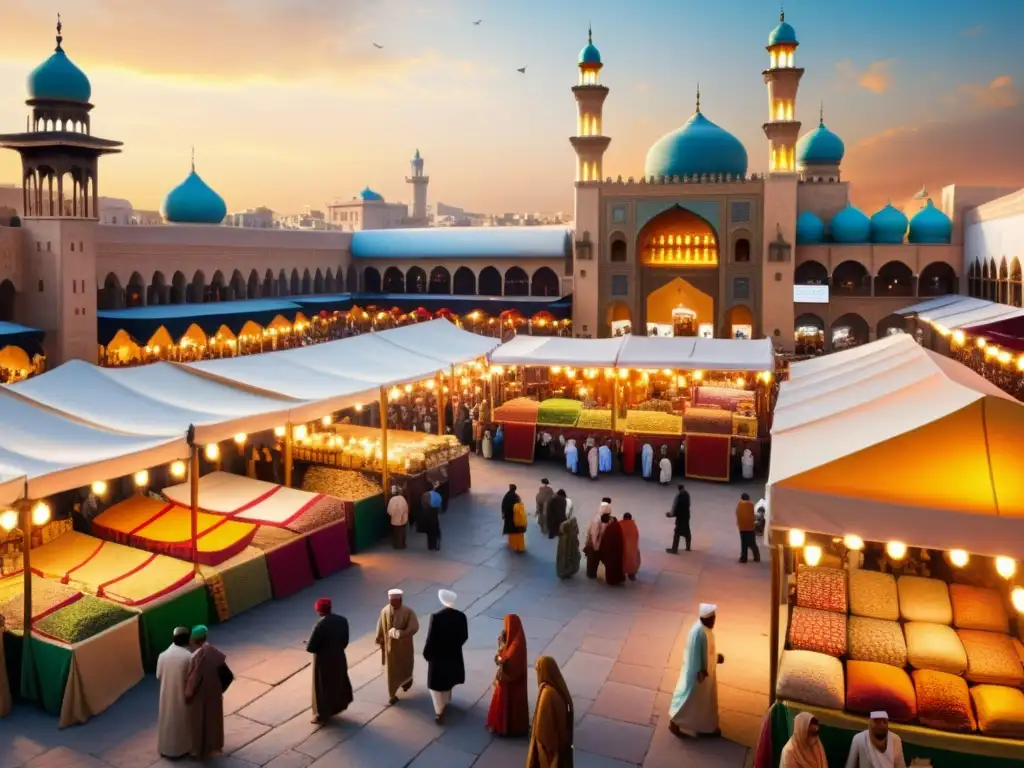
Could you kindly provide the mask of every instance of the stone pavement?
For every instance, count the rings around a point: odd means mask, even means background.
[[[456,500],[443,518],[442,551],[428,554],[423,536],[411,535],[409,550],[397,553],[385,545],[355,557],[353,567],[288,600],[269,603],[212,629],[211,640],[226,652],[236,678],[226,697],[226,753],[207,764],[229,768],[369,767],[378,768],[500,768],[523,765],[527,741],[493,739],[484,727],[494,672],[493,657],[504,614],[519,613],[526,631],[531,665],[539,654],[552,655],[559,663],[575,700],[577,768],[724,766],[739,768],[747,764],[768,702],[768,563],[739,565],[733,509],[743,489],[757,501],[764,487],[754,483],[726,485],[692,482],[694,552],[667,555],[673,523],[665,518],[675,490],[633,478],[574,479],[554,465],[528,466],[473,460],[473,494]],[[510,553],[501,534],[499,502],[509,482],[516,482],[530,512],[541,475],[568,492],[584,531],[603,495],[611,496],[616,514],[632,511],[641,531],[642,566],[638,581],[613,589],[579,575],[566,583],[555,577],[555,541],[546,540],[531,521],[526,554]],[[0,723],[0,768],[145,768],[164,763],[156,753],[157,682],[149,676],[113,707],[86,725],[58,731],[55,719],[24,705]],[[388,707],[380,656],[372,640],[377,616],[391,586],[403,587],[407,602],[421,617],[416,650],[422,650],[429,614],[440,608],[436,594],[440,587],[452,587],[470,620],[470,639],[465,649],[467,684],[456,688],[445,726],[436,726],[425,683],[426,663],[418,658],[414,687],[395,707]],[[701,601],[718,604],[717,647],[727,660],[718,670],[722,740],[682,741],[668,733],[665,713],[678,676],[685,638]],[[315,619],[314,598],[331,597],[336,610],[349,618],[353,641],[347,651],[356,703],[322,728],[310,724],[310,659],[302,644]],[[531,671],[531,708],[537,694]]]

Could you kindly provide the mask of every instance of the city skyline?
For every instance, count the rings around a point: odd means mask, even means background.
[[[158,208],[164,194],[186,177],[193,143],[198,171],[234,211],[264,205],[285,214],[353,197],[367,184],[390,201],[412,200],[404,180],[414,150],[420,148],[431,178],[430,199],[478,211],[571,211],[574,157],[567,138],[575,129],[576,54],[585,43],[588,22],[605,63],[601,82],[609,87],[603,131],[613,139],[605,159],[604,176],[640,176],[648,146],[691,116],[699,81],[703,113],[744,142],[753,173],[766,170],[767,143],[761,130],[768,102],[760,71],[768,64],[764,45],[780,11],[775,3],[743,0],[737,15],[716,14],[712,2],[645,2],[626,15],[615,2],[567,2],[555,8],[525,0],[513,11],[496,2],[437,1],[428,8],[401,0],[353,0],[335,8],[309,0],[259,0],[243,5],[227,0],[180,0],[173,11],[115,0],[11,0],[0,36],[0,77],[7,86],[0,104],[0,125],[13,132],[25,121],[25,78],[51,52],[57,11],[64,20],[64,49],[93,82],[93,133],[125,142],[125,153],[105,160],[99,194],[130,199],[139,209]],[[842,176],[853,184],[852,201],[870,211],[891,198],[903,202],[923,185],[935,194],[944,183],[1019,186],[1024,180],[1023,64],[1012,46],[1024,29],[1024,16],[993,0],[980,0],[965,10],[955,3],[866,2],[827,9],[803,0],[786,4],[786,16],[798,34],[797,65],[806,68],[796,109],[804,133],[814,127],[823,101],[826,124],[847,142]],[[0,154],[0,183],[19,183],[17,155]]]

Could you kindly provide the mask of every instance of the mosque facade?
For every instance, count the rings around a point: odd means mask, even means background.
[[[408,228],[426,221],[427,176],[418,150],[410,165],[413,209],[399,229],[389,203],[367,187],[351,205],[339,204],[329,216],[347,217],[353,231],[268,230],[221,226],[228,206],[195,168],[165,198],[160,226],[109,226],[98,221],[99,159],[122,148],[120,143],[93,133],[90,81],[65,53],[59,24],[55,52],[29,75],[26,131],[0,136],[0,146],[19,152],[23,161],[19,210],[1,209],[0,232],[0,322],[13,321],[45,332],[50,365],[74,358],[97,360],[97,312],[126,308],[332,293],[417,294],[487,297],[494,309],[506,298],[572,297],[572,329],[576,336],[599,337],[628,332],[736,337],[770,337],[783,350],[806,352],[836,343],[864,342],[903,326],[895,312],[918,297],[966,292],[962,223],[965,214],[1005,193],[1002,189],[946,187],[938,204],[924,197],[910,216],[890,205],[868,216],[850,204],[850,185],[841,172],[845,146],[819,113],[817,125],[802,134],[797,103],[801,78],[796,30],[781,17],[766,45],[767,110],[763,124],[768,173],[749,174],[747,148],[702,110],[697,92],[693,117],[650,147],[641,173],[623,178],[605,177],[602,159],[612,139],[603,133],[603,111],[610,90],[600,82],[603,60],[591,37],[578,56],[577,128],[570,140],[575,154],[575,227]]]

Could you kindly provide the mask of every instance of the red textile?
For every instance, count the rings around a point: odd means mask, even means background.
[[[464,454],[450,461],[448,465],[449,498],[453,498],[468,492],[471,486],[471,481],[469,455]]]
[[[281,599],[292,595],[313,584],[315,580],[308,550],[304,537],[297,538],[271,550],[265,552],[272,592],[275,599]]]
[[[348,567],[351,563],[347,524],[343,521],[326,525],[309,533],[306,537],[315,577],[321,579]]]
[[[625,582],[625,574],[623,562],[623,544],[624,540],[621,523],[617,520],[613,520],[606,527],[602,536],[599,550],[601,562],[605,565],[605,582],[610,585],[617,585]]]
[[[639,535],[639,531],[635,520],[627,520],[623,519],[619,524],[621,528],[623,543],[623,567],[624,571],[627,576],[635,576],[640,568]]]
[[[505,642],[503,646],[499,646],[500,672],[495,685],[486,723],[487,730],[501,736],[523,736],[529,732],[530,724],[527,676],[528,672],[526,636],[519,617],[513,613],[505,616],[504,631]]]
[[[529,463],[533,463],[536,435],[536,426],[531,424],[519,424],[505,423],[503,429],[503,455],[506,460]]]
[[[626,474],[633,474],[635,470],[636,456],[637,452],[636,437],[632,434],[627,434],[623,439],[622,451],[623,459],[623,469]]]
[[[692,478],[728,481],[730,477],[731,463],[731,436],[703,435],[687,435],[685,455],[686,467],[686,476]]]
[[[774,768],[772,731],[771,726],[771,710],[765,715],[754,755],[753,768]]]

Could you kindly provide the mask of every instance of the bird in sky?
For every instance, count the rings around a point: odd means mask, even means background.
[[[520,74],[525,74],[527,69],[527,66],[523,66],[525,67],[519,68],[518,67],[517,72],[522,73]]]
[[[382,49],[385,47],[375,42],[372,42],[373,46],[378,49]]]
[[[479,26],[481,25],[483,20],[482,19],[471,22],[474,25]]]

